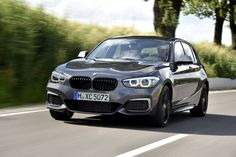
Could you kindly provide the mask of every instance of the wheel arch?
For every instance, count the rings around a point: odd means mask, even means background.
[[[203,84],[205,84],[207,88],[207,89],[209,93],[209,82],[206,78],[206,80],[204,80]]]
[[[171,104],[172,106],[173,94],[173,86],[171,82],[172,81],[168,81],[168,80],[164,83],[163,87],[166,86],[169,88],[171,95]]]

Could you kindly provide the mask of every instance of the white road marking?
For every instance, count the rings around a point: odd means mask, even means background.
[[[147,145],[141,147],[131,151],[125,153],[117,156],[115,157],[133,157],[141,154],[146,152],[160,147],[175,141],[179,140],[188,136],[190,135],[188,134],[179,134],[172,136],[161,140]]]
[[[4,117],[16,115],[20,115],[25,114],[34,113],[47,111],[49,109],[39,109],[41,110],[37,110],[25,111],[12,113],[0,114],[0,117]]]
[[[225,93],[236,92],[236,90],[224,90],[222,91],[210,91],[210,94],[221,93]]]

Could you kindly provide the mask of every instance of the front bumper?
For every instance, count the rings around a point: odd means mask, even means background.
[[[124,87],[122,83],[119,83],[116,89],[112,91],[97,91],[93,89],[85,90],[80,90],[72,88],[67,84],[61,84],[49,82],[46,89],[47,99],[46,98],[47,107],[52,110],[60,111],[69,110],[73,112],[82,112],[89,113],[104,114],[108,115],[111,114],[120,113],[126,115],[150,115],[154,114],[154,109],[158,102],[160,93],[163,85],[159,84],[153,88],[142,89],[130,88]],[[98,93],[105,93],[110,95],[110,99],[109,102],[102,102],[86,101],[74,100],[74,91],[86,92],[93,93],[93,92]],[[52,98],[51,96],[56,96]]]

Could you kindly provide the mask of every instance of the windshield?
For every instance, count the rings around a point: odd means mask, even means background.
[[[87,58],[92,59],[100,59],[98,58],[107,59],[115,59],[128,60],[149,61],[158,61],[167,62],[169,59],[169,42],[156,39],[109,39],[111,40],[107,40],[102,43],[91,52],[87,57]]]

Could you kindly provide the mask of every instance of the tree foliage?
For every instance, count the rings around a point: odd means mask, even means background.
[[[220,45],[221,45],[222,36],[223,28],[223,24],[227,16],[228,10],[228,0],[207,0],[203,1],[199,0],[184,0],[184,4],[183,11],[185,15],[192,14],[193,14],[201,19],[206,18],[211,18],[215,20],[216,21],[215,25],[214,38],[214,43]]]
[[[219,15],[223,17],[225,17],[225,15],[227,12],[227,0],[220,0],[222,1],[216,0],[203,0],[205,1],[199,0],[183,0],[184,2],[183,12],[185,15],[192,14],[193,14],[198,17],[202,19],[208,17],[206,18],[210,18],[215,19],[216,17],[216,10],[219,9]]]

